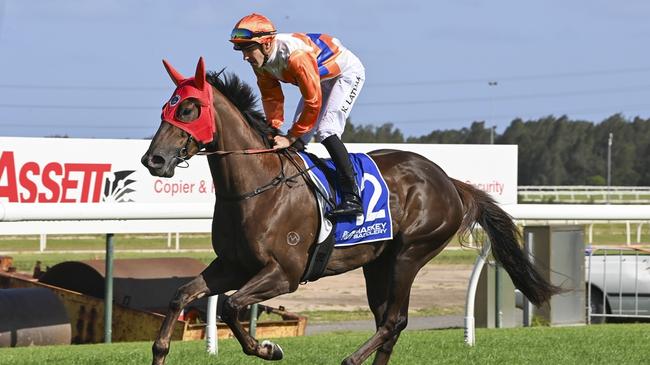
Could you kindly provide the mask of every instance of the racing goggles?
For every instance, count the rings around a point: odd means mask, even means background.
[[[260,32],[253,32],[247,29],[243,28],[235,28],[232,32],[230,41],[234,44],[232,49],[239,50],[244,50],[250,47],[261,43],[260,38],[276,34],[276,31]]]
[[[243,41],[265,36],[272,35],[276,33],[275,31],[265,32],[254,32],[248,29],[242,28],[234,28],[231,33],[231,40],[238,40]]]

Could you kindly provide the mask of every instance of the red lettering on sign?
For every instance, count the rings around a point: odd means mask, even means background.
[[[80,198],[80,202],[89,202],[89,192],[93,169],[92,170],[92,165],[90,166],[87,164],[76,164],[69,163],[71,164],[66,164],[66,170],[78,172],[83,172],[82,185],[82,189]],[[97,180],[101,183],[103,181]]]
[[[90,197],[90,184],[94,174],[95,177],[91,202],[99,202],[101,195],[101,189],[103,185],[104,175],[106,172],[110,172],[111,164],[91,164],[67,163],[65,165],[66,173],[65,180],[69,180],[69,172],[83,172],[80,202],[88,202]],[[76,188],[78,180],[74,182],[71,180],[67,182],[72,188]]]
[[[14,160],[14,156],[13,152],[3,152],[0,158],[0,177],[6,176],[7,180],[7,186],[0,186],[0,197],[4,197],[8,199],[9,202],[18,202],[18,198]]]
[[[43,167],[35,162],[27,162],[20,166],[18,174],[13,151],[3,151],[0,157],[0,181],[5,181],[4,185],[0,185],[0,199],[5,199],[9,202],[34,203],[77,203],[100,202],[105,174],[111,171],[111,164],[89,163],[66,163],[50,162]],[[81,173],[80,176],[74,173]]]
[[[37,185],[26,175],[31,172],[33,176],[34,175],[38,175],[40,171],[38,164],[34,162],[26,162],[23,166],[20,172],[20,176],[19,178],[20,184],[29,194],[27,197],[21,193],[20,198],[21,202],[26,203],[34,203],[37,198]]]
[[[39,193],[39,197],[38,199],[39,203],[53,203],[58,202],[60,194],[60,187],[59,183],[52,178],[51,173],[53,172],[57,175],[62,175],[62,168],[60,164],[55,162],[47,164],[43,170],[42,179],[43,184],[45,188],[49,189],[52,197],[48,198],[46,193]]]
[[[68,164],[65,164],[65,174],[61,184],[62,189],[62,193],[60,203],[74,203],[76,199],[68,198],[67,196],[68,190],[77,188],[77,180],[71,180],[69,175],[71,171],[68,167]]]
[[[100,200],[101,189],[103,185],[104,173],[110,172],[111,166],[110,164],[90,164],[87,166],[91,166],[93,172],[96,172],[94,189],[93,198],[92,202],[99,202]]]

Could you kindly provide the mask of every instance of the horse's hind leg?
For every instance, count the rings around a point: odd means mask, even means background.
[[[233,270],[227,270],[228,265],[224,264],[221,260],[215,259],[202,273],[189,282],[178,289],[174,297],[169,304],[169,308],[158,335],[152,347],[153,357],[152,365],[162,365],[169,351],[170,345],[170,341],[177,318],[184,307],[194,300],[212,293],[222,293],[231,289],[237,285],[237,280],[233,274]]]
[[[241,345],[244,352],[249,355],[254,355],[267,360],[280,360],[283,356],[283,351],[278,345],[268,341],[263,341],[261,344],[245,330],[238,318],[239,311],[250,305],[269,299],[296,289],[298,283],[292,286],[280,266],[275,262],[271,262],[261,270],[242,287],[225,301],[222,311],[222,319],[229,327]]]
[[[400,317],[403,306],[407,306],[410,289],[418,271],[431,258],[438,252],[432,252],[430,244],[421,243],[419,244],[412,244],[399,253],[392,268],[388,282],[383,283],[387,286],[387,296],[384,314],[375,334],[354,353],[342,362],[346,365],[357,365],[363,363],[372,353],[392,340],[392,344],[387,345],[391,350],[399,334],[406,326],[406,316]],[[380,358],[386,357],[384,353]],[[383,270],[389,270],[385,266]]]
[[[393,351],[393,347],[394,347],[403,329],[407,326],[408,322],[409,294],[408,294],[404,304],[402,306],[398,315],[397,323],[396,327],[401,329],[391,338],[386,341],[381,347],[379,347],[375,355],[375,358],[372,365],[384,365],[388,364],[388,363]]]
[[[386,315],[389,293],[387,283],[391,280],[392,272],[392,261],[395,257],[391,255],[385,255],[385,256],[363,267],[366,284],[366,289],[369,304],[375,318],[376,328],[379,329]],[[373,365],[383,365],[388,364],[393,348],[399,337],[401,330],[381,346],[376,353]],[[408,322],[409,291],[399,313],[396,327],[405,328]]]

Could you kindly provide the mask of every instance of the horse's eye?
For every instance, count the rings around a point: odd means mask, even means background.
[[[192,112],[192,110],[188,108],[187,109],[183,109],[181,114],[184,116],[189,116]]]

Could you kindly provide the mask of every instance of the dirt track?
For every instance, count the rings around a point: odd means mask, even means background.
[[[296,292],[275,298],[263,303],[275,307],[282,305],[288,310],[294,312],[309,310],[347,310],[368,309],[362,270],[358,269],[347,273],[336,276],[324,278],[306,285],[300,286]],[[434,265],[430,264],[421,269],[414,283],[411,293],[410,310],[435,307],[456,307],[464,305],[464,301],[469,277],[471,272],[472,265]]]

